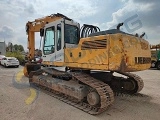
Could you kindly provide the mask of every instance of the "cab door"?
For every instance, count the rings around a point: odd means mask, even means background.
[[[64,62],[64,22],[61,21],[61,23],[57,23],[56,26],[56,39],[57,37],[56,42],[56,46],[55,49],[56,47],[55,52],[56,50],[55,57],[55,61],[58,62]]]
[[[50,65],[53,65],[53,62],[57,61],[58,62],[63,62],[64,60],[64,38],[63,36],[64,32],[63,34],[64,28],[64,19],[61,19],[51,23],[45,25],[44,32],[45,30],[44,37],[43,46],[43,50],[42,50],[43,55],[42,57],[44,62],[49,62]]]

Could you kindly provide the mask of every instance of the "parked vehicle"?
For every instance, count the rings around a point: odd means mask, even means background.
[[[4,55],[0,55],[0,65],[1,63],[2,58],[6,57]]]
[[[151,48],[151,56],[152,54],[151,59],[151,67],[154,68],[158,68],[156,69],[160,70],[160,44],[156,44],[158,45],[152,45]]]
[[[3,59],[2,57],[1,64],[2,65],[5,67],[13,66],[18,67],[19,67],[19,62],[17,58],[13,57],[4,57]]]
[[[42,63],[42,58],[40,56],[36,56],[35,59],[36,62],[40,64]]]

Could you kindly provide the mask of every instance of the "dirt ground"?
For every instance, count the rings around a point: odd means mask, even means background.
[[[160,70],[147,70],[138,72],[134,72],[138,75],[143,78],[145,86],[143,90],[139,94],[131,96],[132,95],[121,95],[115,96],[115,100],[113,105],[108,108],[108,110],[101,114],[96,116],[91,115],[58,100],[50,96],[39,90],[35,90],[30,88],[28,83],[28,79],[23,76],[21,80],[22,71],[22,67],[16,68],[4,68],[0,65],[0,120],[100,120],[156,120],[160,120]]]

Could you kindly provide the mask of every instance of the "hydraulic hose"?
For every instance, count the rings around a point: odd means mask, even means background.
[[[84,24],[81,28],[81,36],[79,37],[83,38],[87,37],[92,33],[99,32],[100,30],[100,28],[96,26]]]

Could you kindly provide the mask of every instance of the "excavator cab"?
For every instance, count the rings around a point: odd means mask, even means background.
[[[28,22],[26,25],[26,31],[28,35],[28,46],[29,52],[28,59],[29,59],[27,63],[26,63],[23,71],[25,76],[28,76],[31,71],[35,71],[39,69],[41,69],[41,65],[36,63],[34,60],[34,45],[35,47],[34,34],[36,32],[40,32],[40,35],[43,39],[42,55],[43,63],[42,61],[42,66],[49,66],[54,62],[64,62],[64,48],[70,48],[75,47],[78,45],[80,38],[80,24],[67,17],[61,14],[57,13],[50,16],[45,17],[47,18],[37,19],[32,22]]]
[[[41,31],[45,33],[40,33],[40,34],[45,36],[43,36],[43,40],[42,57],[44,62],[46,61],[51,63],[52,65],[52,62],[64,62],[64,48],[71,47],[73,47],[77,45],[79,41],[79,32],[80,28],[79,24],[71,20],[72,21],[67,20],[63,18],[54,22],[49,23],[45,25],[44,30]]]

